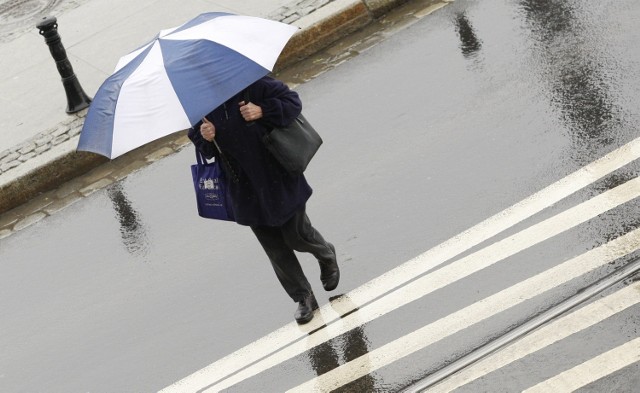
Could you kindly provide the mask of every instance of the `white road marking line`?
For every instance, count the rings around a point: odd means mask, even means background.
[[[309,349],[356,327],[373,320],[411,302],[494,264],[521,251],[578,225],[623,203],[640,196],[640,178],[636,178],[561,213],[463,258],[416,280],[390,293],[373,303],[367,305],[359,310],[324,328],[324,336],[312,335],[305,339],[294,343],[271,355],[247,367],[230,377],[209,387],[211,392],[224,389],[302,353]]]
[[[604,298],[598,300],[552,322],[529,334],[505,348],[466,368],[428,389],[429,393],[443,393],[450,392],[475,380],[533,353],[594,325],[640,302],[640,284],[635,284],[624,288]]]
[[[463,252],[537,213],[640,157],[640,137],[634,140],[540,191],[409,261],[372,280],[347,294],[354,307],[361,307],[399,286],[456,256]],[[329,325],[341,319],[328,303],[320,308],[315,318],[308,324],[301,327],[293,322],[221,359],[162,390],[163,393],[198,390],[211,385],[304,338],[311,332],[325,324]],[[334,307],[339,307],[341,300],[334,302]]]
[[[378,348],[359,358],[296,387],[287,392],[329,392],[409,355],[449,336],[547,291],[615,260],[635,250],[640,247],[640,229],[637,229],[604,245],[583,254],[482,300]]]
[[[561,373],[554,377],[524,391],[523,393],[571,392],[636,362],[640,361],[640,338],[637,338],[620,346],[602,354],[574,368]]]

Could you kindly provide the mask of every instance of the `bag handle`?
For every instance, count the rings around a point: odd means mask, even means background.
[[[221,150],[215,139],[212,140],[218,152],[224,166],[226,170],[228,170],[231,180],[235,183],[239,183],[239,178],[233,167]],[[207,164],[207,159],[199,149],[195,146],[196,157],[197,163],[200,165]]]
[[[203,165],[208,163],[206,158],[198,148],[194,146],[195,148],[196,158],[198,166],[199,165]]]
[[[235,183],[239,183],[239,178],[237,174],[226,157],[222,152],[219,147],[215,139],[213,141],[218,151],[220,157],[223,163],[224,168],[228,170],[231,180]],[[207,159],[201,151],[195,146],[196,160],[199,165],[203,165],[208,163]]]

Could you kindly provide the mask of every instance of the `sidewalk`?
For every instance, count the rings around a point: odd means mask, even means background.
[[[154,36],[160,29],[175,26],[202,12],[219,11],[258,16],[296,25],[302,29],[291,39],[275,68],[280,69],[312,54],[342,37],[363,27],[393,8],[407,2],[402,0],[250,0],[241,2],[234,0],[181,1],[173,0],[145,0],[133,2],[126,0],[50,0],[38,10],[0,10],[8,16],[0,27],[0,50],[5,56],[0,56],[0,87],[1,95],[0,131],[0,215],[27,202],[36,196],[52,189],[107,162],[106,158],[89,153],[75,151],[86,110],[73,114],[66,114],[67,101],[60,75],[47,46],[35,27],[43,16],[55,16],[58,21],[58,31],[76,76],[87,95],[92,97],[105,78],[109,76],[119,58]],[[179,144],[182,133],[164,139],[157,149],[161,149],[163,144]]]

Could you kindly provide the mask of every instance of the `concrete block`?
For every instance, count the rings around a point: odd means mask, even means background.
[[[296,25],[305,27],[295,34],[285,47],[274,69],[276,71],[301,60],[317,52],[333,43],[339,39],[360,29],[372,21],[371,14],[363,2],[359,1],[337,1],[297,21]],[[332,6],[345,8],[336,8],[332,14]]]

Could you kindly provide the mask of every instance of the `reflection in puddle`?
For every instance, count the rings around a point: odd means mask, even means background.
[[[357,327],[340,336],[312,348],[308,352],[309,361],[314,371],[319,376],[339,367],[351,361],[368,356],[370,343],[365,333],[364,326],[358,323]],[[376,392],[376,380],[371,373],[357,380],[334,391],[337,392],[348,392],[352,391],[365,392]],[[356,305],[345,295],[340,295],[330,298],[331,304],[334,307],[334,301],[338,301],[336,304],[336,311],[344,317],[342,313],[345,310],[357,310]],[[353,318],[357,318],[357,312],[350,311],[346,314]],[[313,334],[323,334],[324,328]]]
[[[139,215],[135,210],[124,192],[120,183],[116,183],[107,189],[107,194],[111,201],[116,212],[116,215],[120,225],[120,231],[123,243],[128,252],[132,255],[137,256],[143,256],[147,254],[149,246],[145,228],[140,219]]]
[[[460,47],[464,56],[467,57],[472,57],[481,49],[482,43],[480,39],[478,39],[473,27],[467,17],[465,12],[457,14],[454,19],[455,28],[460,40]]]
[[[555,0],[520,0],[520,6],[528,27],[532,34],[541,82],[548,86],[550,101],[571,140],[571,150],[567,152],[571,160],[580,166],[586,165],[635,136],[633,130],[638,128],[632,116],[627,116],[622,105],[626,101],[619,87],[624,74],[620,60],[607,45],[607,30],[598,30],[598,22],[603,18],[592,2],[570,2]],[[583,226],[581,237],[594,248],[639,227],[638,202],[633,201],[599,216],[599,224]],[[622,169],[597,183],[592,191],[596,194],[612,189],[638,176],[637,166],[633,165]]]
[[[590,10],[579,9],[580,5],[572,2],[552,0],[521,0],[520,5],[528,26],[531,31],[543,83],[548,85],[550,100],[570,134],[574,149],[571,153],[572,160],[582,166],[600,157],[607,148],[615,144],[622,139],[625,127],[621,109],[615,105],[617,77],[621,74],[616,65],[616,59],[606,53],[607,49],[599,43],[589,18]]]

